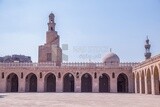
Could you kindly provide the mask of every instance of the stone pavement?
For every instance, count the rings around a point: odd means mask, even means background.
[[[160,95],[150,95],[132,94],[126,94],[108,93],[0,93],[0,107],[160,107]]]

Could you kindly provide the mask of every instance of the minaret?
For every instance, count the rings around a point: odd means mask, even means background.
[[[52,44],[60,46],[59,45],[59,36],[55,30],[55,24],[56,26],[55,20],[54,22],[55,17],[53,13],[52,12],[49,16],[48,29],[48,31],[46,33],[46,43],[48,44]]]
[[[55,31],[55,25],[56,25],[54,21],[54,19],[55,17],[53,13],[52,12],[49,16],[48,29],[48,31]]]
[[[146,51],[144,55],[145,55],[145,59],[149,59],[151,56],[150,47],[152,46],[149,44],[149,40],[147,35],[146,44],[144,46]]]
[[[62,61],[62,50],[59,45],[60,38],[55,29],[55,24],[56,26],[55,20],[54,22],[55,17],[53,13],[52,12],[49,16],[48,29],[46,33],[46,43],[43,45],[39,46],[39,53],[38,51],[39,55],[38,62],[53,62],[58,66],[60,66]]]

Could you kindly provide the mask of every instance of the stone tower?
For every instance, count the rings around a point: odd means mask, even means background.
[[[152,46],[149,44],[149,40],[147,36],[145,47],[144,45],[146,51],[145,54],[145,59],[149,59],[151,56],[150,47]]]
[[[59,36],[55,30],[55,27],[56,23],[54,21],[55,16],[54,15],[52,12],[49,16],[48,29],[48,31],[46,33],[46,43],[43,45],[39,46],[39,50],[38,54],[39,54],[38,62],[55,62],[57,66],[60,66],[62,61],[62,51],[59,45],[59,40],[60,42]]]

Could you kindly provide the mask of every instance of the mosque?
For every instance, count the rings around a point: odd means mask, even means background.
[[[27,56],[19,55],[14,55],[10,56],[0,57],[0,92],[57,92],[61,93],[62,92],[73,92],[78,93],[82,92],[107,93],[130,93],[153,94],[160,94],[160,55],[155,56],[151,58],[149,39],[146,40],[145,48],[146,50],[145,56],[146,60],[139,63],[124,63],[120,62],[120,58],[116,54],[111,52],[106,54],[101,63],[92,63],[94,62],[86,63],[66,63],[62,62],[62,50],[60,46],[60,37],[55,29],[56,24],[54,20],[55,17],[53,13],[49,14],[48,30],[46,33],[46,44],[39,46],[38,57],[38,63],[34,63],[31,61],[31,57]]]

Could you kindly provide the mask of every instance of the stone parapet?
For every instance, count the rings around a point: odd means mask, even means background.
[[[132,71],[134,71],[141,68],[155,63],[160,61],[160,54],[158,55],[157,55],[153,57],[142,62],[133,67],[134,70]]]

